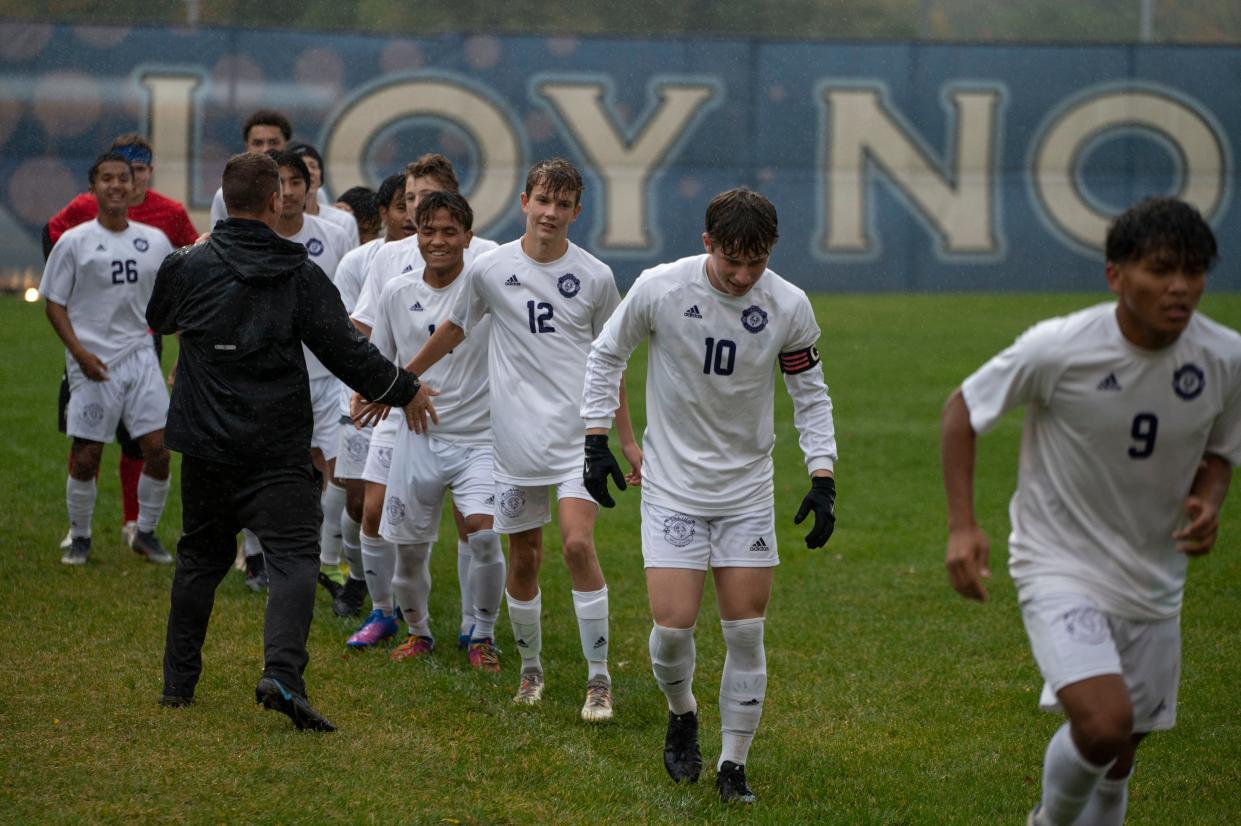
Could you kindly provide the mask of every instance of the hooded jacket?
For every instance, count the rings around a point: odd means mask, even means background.
[[[334,374],[368,399],[396,406],[406,405],[418,391],[418,380],[392,363],[354,329],[335,287],[301,245],[281,238],[262,222],[231,217],[217,226],[206,243],[177,250],[162,263],[147,310],[147,322],[156,333],[180,335],[180,355],[165,433],[166,446],[179,453],[225,464],[295,465],[307,462],[314,421],[302,342]]]

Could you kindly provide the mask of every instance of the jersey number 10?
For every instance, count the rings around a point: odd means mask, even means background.
[[[717,340],[708,336],[705,340],[706,351],[704,358],[703,372],[708,375],[713,374],[727,376],[733,373],[735,363],[736,345],[734,341],[726,339]]]

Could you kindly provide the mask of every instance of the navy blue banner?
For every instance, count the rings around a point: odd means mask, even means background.
[[[155,147],[155,189],[186,202],[201,230],[226,157],[242,149],[241,122],[256,107],[279,108],[324,156],[331,193],[362,183],[372,186],[424,151],[443,151],[457,165],[481,235],[505,242],[523,231],[518,196],[530,163],[557,154],[575,160],[587,178],[584,209],[570,236],[612,265],[623,287],[647,265],[701,251],[702,215],[712,194],[742,183],[768,194],[779,210],[781,235],[772,267],[810,291],[1098,290],[1103,287],[1101,244],[1109,219],[1145,194],[1177,194],[1198,205],[1219,232],[1223,261],[1212,288],[1241,288],[1234,259],[1241,250],[1241,221],[1232,202],[1241,111],[1233,85],[1204,79],[1241,77],[1241,48],[1129,46],[993,46],[458,36],[415,38],[229,30],[74,27],[8,23],[0,32],[0,267],[38,267],[41,224],[85,185],[89,162],[122,131],[145,131]]]

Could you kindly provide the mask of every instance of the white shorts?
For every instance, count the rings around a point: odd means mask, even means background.
[[[382,538],[399,543],[436,542],[446,494],[451,491],[455,508],[463,515],[492,514],[495,489],[492,449],[490,445],[470,447],[435,438],[403,431],[399,436],[392,455],[392,471],[389,477],[380,530]]]
[[[517,486],[501,482],[495,482],[494,531],[499,534],[511,534],[543,526],[551,521],[549,490],[554,485]],[[580,476],[555,484],[557,501],[567,498],[581,499],[597,506],[595,501],[586,490]]]
[[[1148,622],[1128,620],[1105,613],[1091,596],[1082,593],[1062,592],[1035,596],[1021,604],[1022,615],[1036,661],[1045,680],[1039,703],[1046,711],[1062,711],[1055,694],[1067,685],[1093,677],[1111,674],[1122,675],[1128,689],[1134,716],[1134,732],[1139,733],[1170,729],[1175,725],[1181,654],[1179,618]]]
[[[312,448],[318,448],[327,460],[335,459],[339,446],[340,412],[339,414],[340,384],[338,379],[330,375],[326,377],[311,379],[309,385],[314,423],[311,441]]]
[[[368,453],[361,476],[362,480],[386,486],[392,462],[393,447],[395,443],[397,431],[404,428],[400,418],[391,414],[372,428]]]
[[[362,479],[368,456],[373,428],[369,426],[358,430],[345,416],[341,422],[339,430],[339,444],[336,458],[335,477],[342,480],[355,479]]]
[[[650,568],[684,568],[704,571],[710,568],[741,567],[773,567],[779,564],[773,508],[736,515],[699,516],[686,514],[649,503],[644,499],[641,504],[641,531],[644,566]]]
[[[134,439],[165,428],[169,403],[169,397],[154,349],[148,343],[108,366],[109,380],[101,382],[91,381],[75,371],[66,416],[66,432],[68,436],[90,441],[104,443],[113,441],[118,422],[123,421],[128,431]]]

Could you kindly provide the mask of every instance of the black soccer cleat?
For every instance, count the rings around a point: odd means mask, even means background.
[[[334,580],[326,573],[322,569],[318,574],[318,584],[326,590],[332,600],[336,600],[344,586]]]
[[[259,682],[255,690],[256,702],[268,709],[280,712],[289,717],[297,729],[326,732],[336,731],[336,727],[312,707],[306,698],[289,690],[274,678],[264,677]]]
[[[746,804],[753,804],[757,798],[747,784],[743,765],[725,760],[719,768],[716,779],[716,786],[721,799],[725,804],[734,802]]]
[[[191,695],[166,694],[166,693],[161,695],[159,701],[159,705],[171,708],[178,708],[187,707],[193,705],[196,699]]]
[[[683,780],[693,783],[698,781],[703,764],[698,741],[698,720],[696,712],[689,712],[679,715],[669,711],[667,730],[664,747],[664,765],[673,781],[679,783]]]
[[[360,580],[350,577],[333,601],[333,611],[337,617],[355,617],[360,616],[364,601],[368,593],[365,580]]]

